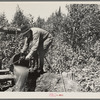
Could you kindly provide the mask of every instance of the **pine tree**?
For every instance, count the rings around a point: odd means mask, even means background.
[[[29,14],[29,16],[25,16],[23,10],[21,10],[21,7],[20,9],[19,4],[16,9],[16,12],[12,21],[12,26],[14,26],[20,28],[24,26],[31,27],[33,26],[33,16]]]
[[[8,21],[4,12],[1,14],[0,15],[0,24],[1,28],[3,26],[8,26],[9,25]]]
[[[43,19],[39,16],[34,24],[34,26],[41,28],[43,28],[43,27],[45,24],[45,20]]]

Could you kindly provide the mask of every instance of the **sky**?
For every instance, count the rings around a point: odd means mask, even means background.
[[[18,4],[19,6],[23,11],[23,12],[25,15],[32,14],[30,15],[34,16],[35,21],[39,15],[42,19],[43,18],[47,19],[52,13],[53,12],[54,12],[59,9],[60,6],[61,8],[62,13],[66,14],[67,16],[67,10],[65,6],[66,6],[66,2],[7,2],[9,3],[5,2],[0,2],[0,14],[4,12],[9,22],[11,22],[11,21],[13,18],[16,11],[16,8]]]

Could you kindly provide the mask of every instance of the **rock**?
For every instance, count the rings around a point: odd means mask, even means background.
[[[77,92],[81,90],[79,89],[81,89],[79,84],[75,81],[71,79],[67,79],[69,78],[65,76],[68,74],[64,72],[62,75],[60,74],[46,73],[42,75],[37,79],[35,91],[38,92]]]

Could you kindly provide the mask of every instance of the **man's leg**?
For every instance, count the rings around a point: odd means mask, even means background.
[[[37,51],[33,58],[33,66],[32,67],[35,72],[38,68],[38,56]]]
[[[0,71],[2,68],[2,60],[0,58]]]
[[[43,49],[46,54],[48,50],[52,43],[52,39],[53,40],[51,35],[51,33],[45,41],[44,41],[43,45]]]
[[[0,71],[2,68],[2,52],[0,50]]]
[[[43,71],[44,59],[44,51],[42,49],[40,53],[39,51],[39,61],[38,68],[38,72],[43,73],[45,71]]]
[[[44,57],[48,50],[52,42],[52,38],[49,38],[45,40],[43,44],[40,45],[39,52],[39,70],[41,70],[41,72],[45,72],[43,70],[44,61]]]

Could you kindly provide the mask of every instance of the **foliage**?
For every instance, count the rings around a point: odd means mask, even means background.
[[[51,14],[51,15],[47,20],[44,27],[45,27],[45,29],[54,34],[51,34],[55,36],[55,37],[59,35],[58,33],[62,32],[63,30],[64,32],[63,27],[64,19],[65,17],[63,13],[62,15],[61,8],[59,8],[59,10],[54,13]]]
[[[93,43],[95,43],[95,40],[97,40],[99,38],[99,29],[100,29],[99,27],[99,24],[100,24],[100,20],[99,20],[99,9],[98,9],[98,5],[94,4],[89,5],[89,4],[81,4],[79,5],[79,4],[74,4],[69,6],[69,9],[68,10],[69,10],[69,14],[68,15],[70,15],[68,16],[68,19],[71,19],[68,21],[68,23],[66,22],[68,24],[67,27],[68,27],[69,32],[67,32],[68,33],[68,37],[70,37],[70,38],[66,38],[69,39],[71,41],[71,45],[72,45],[73,50],[77,51],[77,50],[80,52],[79,50],[81,49],[83,49],[88,52],[88,53],[91,52],[91,47]],[[79,50],[77,48],[79,48]],[[68,8],[68,5],[67,8]],[[69,21],[70,21],[70,22]],[[70,24],[71,23],[71,24]],[[70,25],[70,26],[69,25]]]

